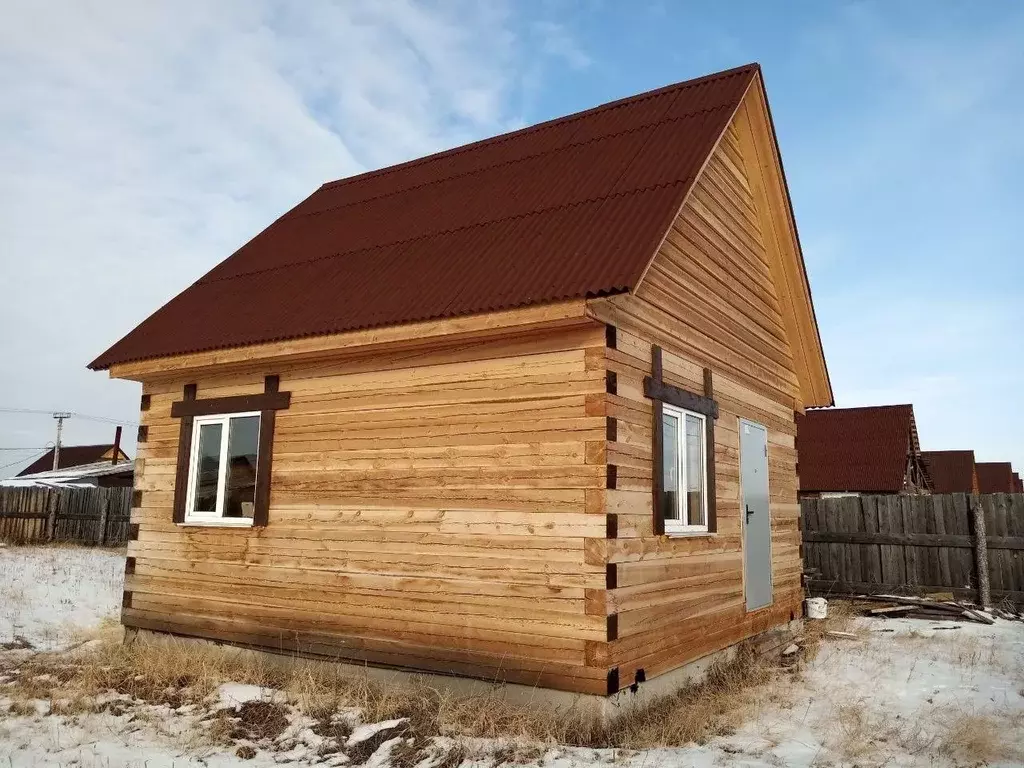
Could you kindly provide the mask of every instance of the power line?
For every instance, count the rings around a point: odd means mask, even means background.
[[[118,425],[138,426],[137,422],[124,419],[119,419],[102,416],[96,416],[74,412],[67,412],[73,418],[103,423],[108,423]],[[51,410],[30,409],[24,408],[14,408],[0,407],[0,413],[43,415],[51,416],[57,411]]]
[[[35,446],[31,447],[0,447],[0,451],[19,451],[23,452],[28,451],[35,451],[50,450],[50,447],[44,447]]]
[[[45,449],[45,450],[27,458],[22,458],[4,465],[0,465],[0,470],[19,464],[26,461],[30,462],[43,456],[49,449]]]

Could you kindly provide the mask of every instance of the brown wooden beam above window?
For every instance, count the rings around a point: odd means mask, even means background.
[[[713,419],[717,419],[719,414],[718,406],[714,399],[699,395],[668,384],[661,380],[649,376],[644,379],[644,393],[646,397],[706,416]]]
[[[290,407],[290,392],[275,392],[225,397],[176,401],[172,403],[171,416],[176,418],[258,411],[282,410]]]

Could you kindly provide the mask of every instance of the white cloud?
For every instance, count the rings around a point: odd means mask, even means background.
[[[517,125],[517,61],[524,55],[512,4],[464,2],[423,5],[406,0],[290,3],[269,1],[93,2],[6,4],[0,29],[0,256],[4,291],[0,305],[1,407],[63,408],[131,419],[136,413],[138,386],[85,371],[83,366],[129,329],[326,180],[417,156]],[[25,444],[24,430],[31,429],[39,445],[52,437],[49,419],[0,416],[0,447]],[[72,421],[67,430],[69,442],[109,438],[107,427]]]

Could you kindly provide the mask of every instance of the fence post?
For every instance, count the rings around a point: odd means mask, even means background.
[[[977,597],[979,605],[985,608],[990,606],[991,602],[985,521],[985,512],[979,495],[971,494],[969,503],[970,511],[968,520],[973,544],[974,565],[977,588]]]
[[[56,534],[56,520],[61,494],[55,490],[51,489],[47,491],[48,511],[46,526],[46,540],[51,543],[54,539]]]
[[[109,490],[101,489],[100,512],[98,531],[96,544],[103,547],[106,537],[106,532],[109,510],[111,502],[111,495]]]

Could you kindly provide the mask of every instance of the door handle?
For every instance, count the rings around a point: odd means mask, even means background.
[[[746,522],[749,523],[751,516],[754,514],[755,510],[751,509],[749,505],[745,505]]]

